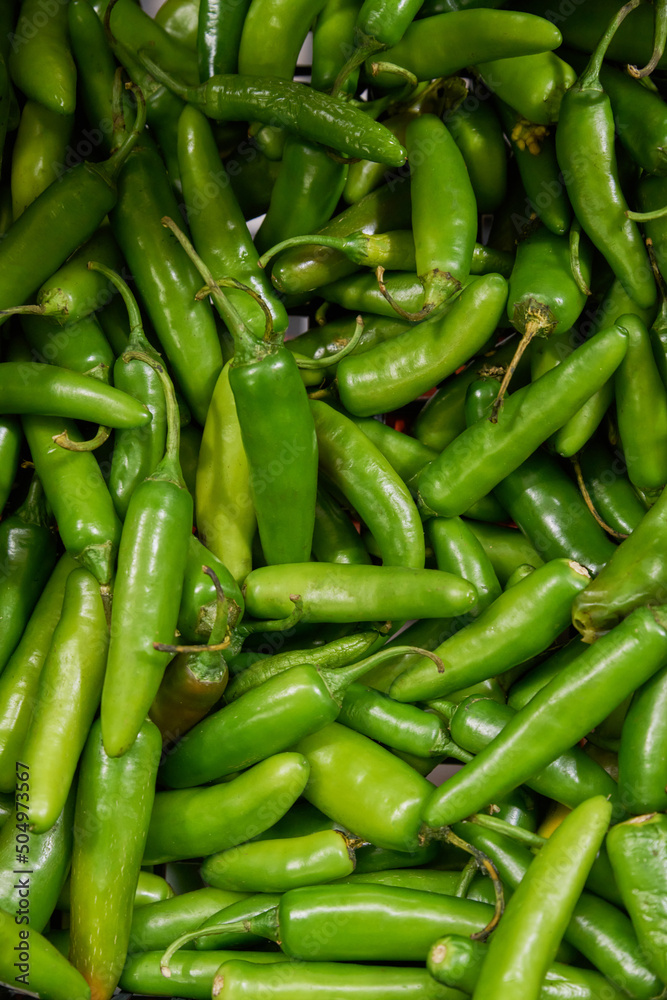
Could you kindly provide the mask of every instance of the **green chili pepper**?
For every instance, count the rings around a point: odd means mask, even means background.
[[[665,960],[664,940],[667,917],[665,910],[664,894],[667,877],[665,862],[667,839],[667,823],[665,815],[652,814],[633,818],[612,828],[607,840],[611,863],[625,904],[642,947],[647,955],[650,964],[658,974],[663,983],[667,986],[667,964]]]
[[[131,0],[119,0],[112,6],[108,0],[95,0],[92,4],[101,20],[106,20],[106,14],[109,18],[109,27],[115,39],[135,54],[142,48],[150,48],[160,63],[171,71],[183,76],[189,82],[194,83],[198,82],[198,71],[196,55],[174,39],[151,17]]]
[[[662,553],[666,535],[665,516],[667,509],[667,492],[662,495],[645,515],[637,527],[627,539],[621,543],[607,565],[601,572],[574,601],[572,611],[572,621],[587,641],[593,641],[598,635],[611,629],[635,608],[647,604],[653,604],[661,600],[666,583]]]
[[[578,637],[555,651],[552,655],[531,669],[510,688],[507,704],[516,711],[524,707],[554,677],[564,668],[586,651],[587,645]]]
[[[0,550],[3,562],[0,583],[0,599],[3,609],[0,625],[0,670],[4,669],[20,640],[25,627],[56,561],[55,539],[50,529],[50,516],[41,481],[34,475],[28,494],[21,507],[0,525]]]
[[[440,452],[466,428],[464,409],[465,396],[469,385],[479,377],[481,370],[489,366],[500,367],[511,360],[515,347],[515,342],[510,340],[498,349],[482,352],[474,359],[463,372],[449,378],[445,383],[426,403],[414,422],[413,433],[425,445]],[[528,358],[524,355],[520,360],[514,376],[514,383],[517,387],[527,384],[529,377]]]
[[[196,932],[192,932],[180,938],[186,944],[193,941],[196,950],[216,950],[220,948],[243,948],[257,945],[263,936],[261,933],[248,933],[247,928],[238,925],[271,910],[280,902],[281,894],[259,893],[248,896],[244,894],[244,898],[224,908],[223,912],[214,914],[199,925]],[[209,927],[217,927],[221,922],[220,933],[209,934]],[[161,968],[164,976],[164,966],[161,961]],[[228,893],[228,895],[241,895],[238,893]],[[227,931],[227,924],[232,929]]]
[[[161,378],[165,395],[167,418],[167,437],[164,457],[151,474],[133,492],[122,531],[111,621],[109,653],[102,697],[101,711],[105,748],[111,757],[121,756],[132,745],[159,686],[169,657],[153,647],[153,643],[169,643],[173,638],[177,621],[192,523],[193,503],[182,478],[178,456],[179,422],[177,405],[172,385],[164,369],[147,354],[136,352],[133,357],[155,367]]]
[[[22,440],[21,422],[12,417],[0,417],[0,513],[4,508],[14,483],[18,469]]]
[[[372,418],[352,417],[353,421],[376,446],[387,459],[403,481],[408,484],[426,464],[437,457],[437,452],[424,446],[417,439],[397,430],[390,426]]]
[[[350,874],[354,870],[356,841],[338,830],[328,830],[297,837],[248,843],[215,854],[206,858],[202,867],[202,876],[207,883],[218,887],[254,892],[281,892],[302,886],[319,885]]]
[[[310,650],[297,650],[278,653],[260,660],[243,669],[234,676],[225,692],[225,698],[227,702],[233,701],[252,688],[257,687],[269,678],[294,666],[305,664],[311,664],[321,667],[342,667],[358,661],[370,653],[382,638],[377,631],[365,631],[341,638]]]
[[[252,542],[256,527],[256,515],[250,493],[250,477],[247,458],[243,446],[234,397],[229,381],[230,368],[227,363],[218,379],[207,416],[197,470],[196,507],[196,521],[203,542],[227,567],[240,584],[252,569]]]
[[[582,478],[594,508],[607,524],[618,533],[629,535],[636,529],[646,513],[646,509],[634,490],[627,476],[625,458],[619,451],[613,452],[607,449],[601,440],[595,440],[585,447],[580,456]]]
[[[356,316],[338,318],[320,327],[316,327],[286,342],[287,348],[300,355],[317,360],[321,358],[331,359],[348,345],[358,325]],[[396,319],[390,320],[369,314],[362,314],[363,328],[360,339],[352,353],[365,353],[377,344],[388,340],[410,328],[407,322]],[[330,371],[335,375],[336,365],[332,365]]]
[[[202,113],[193,107],[185,107],[180,117],[178,126],[179,164],[188,221],[196,249],[216,279],[231,275],[253,288],[268,306],[276,329],[281,333],[287,326],[287,313],[265,275],[257,266],[259,255],[253,243],[227,175],[223,169],[210,125]],[[263,335],[265,321],[262,309],[250,296],[234,289],[228,289],[228,297],[258,339]]]
[[[383,60],[408,70],[420,80],[426,80],[450,76],[473,64],[556,49],[562,41],[557,27],[543,19],[510,11],[497,11],[490,9],[473,10],[461,10],[416,21],[410,26],[401,40],[383,53]],[[381,72],[376,80],[379,86],[395,86],[397,77]]]
[[[249,771],[236,777],[233,781],[208,788],[197,788],[160,792],[156,795],[144,853],[144,864],[159,864],[170,861],[208,855],[231,848],[270,828],[290,807],[302,793],[308,779],[309,768],[304,758],[296,753],[281,753],[263,760]],[[246,891],[243,887],[217,885],[213,879],[205,881],[219,888],[231,888]]]
[[[256,689],[247,691],[235,701],[200,722],[173,750],[162,765],[161,780],[171,788],[183,788],[230,774],[288,748],[299,739],[326,726],[337,717],[347,687],[370,668],[367,660],[346,667],[326,670],[308,666],[297,666],[270,678]]]
[[[216,558],[193,534],[190,538],[178,620],[178,629],[185,643],[207,642],[216,619],[218,603],[217,589],[211,576],[202,572],[204,566],[210,567],[218,578],[223,592],[228,601],[234,602],[238,607],[238,621],[243,615],[244,601],[240,588],[222,562]]]
[[[131,930],[133,901],[154,795],[156,773],[161,749],[160,731],[148,720],[143,723],[139,734],[127,753],[119,760],[107,756],[102,741],[100,720],[92,725],[82,758],[76,804],[75,827],[81,832],[74,844],[71,875],[71,939],[70,956],[73,966],[80,971],[91,987],[92,999],[108,1000],[114,992],[125,962]],[[125,803],[126,813],[121,826],[115,821],[114,812],[119,802]]]
[[[281,171],[271,193],[271,202],[265,218],[257,232],[255,239],[259,253],[263,253],[276,244],[295,236],[316,231],[329,221],[340,199],[347,175],[347,165],[337,162],[323,150],[312,144],[288,136],[283,154]]]
[[[280,939],[282,951],[292,959],[326,961],[424,961],[433,937],[445,928],[465,934],[480,930],[491,913],[491,907],[475,901],[383,885],[323,885],[298,888],[283,894],[277,906],[247,921],[247,930],[273,940]],[[170,952],[163,956],[163,968],[168,967]],[[229,923],[229,929],[241,929],[244,925]],[[207,930],[208,935],[215,933],[212,925]]]
[[[617,785],[596,762],[588,758],[579,747],[574,747],[558,757],[544,769],[532,775],[526,781],[527,786],[571,808],[596,795],[616,797]],[[455,744],[476,755],[495,738],[516,713],[509,705],[504,705],[490,699],[471,696],[461,702],[451,718],[450,733]]]
[[[430,974],[439,982],[453,989],[460,989],[470,996],[474,993],[488,948],[484,944],[461,937],[449,935],[434,942],[427,958],[427,967]],[[619,1000],[627,994],[611,986],[608,980],[592,970],[582,969],[560,963],[552,963],[547,970],[538,995],[539,1000],[566,1000],[573,996],[585,1000]]]
[[[30,830],[32,811],[32,783],[38,773],[38,768],[23,782],[17,782],[16,806],[0,833],[0,908],[15,916],[17,925],[25,924],[39,932],[43,930],[55,909],[70,866],[72,852],[75,793],[71,790],[62,811],[49,831],[39,835]],[[25,867],[26,874],[23,878],[17,868]]]
[[[497,116],[487,100],[472,91],[453,111],[447,114],[444,120],[448,130],[453,137],[464,158],[474,192],[478,210],[483,213],[492,212],[499,207],[505,197],[507,177],[507,154],[501,126]]]
[[[609,327],[584,344],[560,365],[527,387],[516,392],[503,404],[496,425],[487,420],[478,422],[462,433],[419,477],[419,491],[427,511],[450,516],[461,513],[474,502],[484,496],[531,454],[549,435],[566,421],[613,373],[625,354],[627,334],[618,327]]]
[[[167,33],[188,48],[194,51],[197,49],[197,34],[199,10],[203,8],[203,1],[197,0],[166,0],[155,14],[155,20]]]
[[[443,757],[447,755],[455,756],[456,747],[451,748],[448,733],[436,715],[412,705],[404,705],[394,701],[387,695],[356,682],[347,690],[338,719],[343,724],[391,748],[426,757]]]
[[[299,741],[294,748],[305,756],[310,765],[310,777],[304,793],[305,798],[349,830],[381,847],[402,851],[413,851],[418,847],[421,822],[420,813],[432,785],[408,765],[368,738],[334,722]]]
[[[571,746],[597,725],[633,690],[647,680],[665,663],[665,630],[659,622],[659,612],[640,608],[568,666],[532,699],[507,725],[501,734],[470,763],[433,794],[424,811],[424,821],[431,826],[445,825],[468,815],[494,797],[503,795]]]
[[[331,146],[343,155],[362,156],[399,167],[405,162],[405,150],[387,130],[355,107],[310,89],[306,98],[304,85],[287,80],[227,74],[215,76],[199,87],[188,86],[172,78],[143,53],[139,53],[141,61],[155,78],[183,99],[199,108],[208,116],[216,120],[235,121],[259,120],[269,124],[282,126],[301,138]]]
[[[567,191],[577,218],[587,234],[602,254],[629,294],[644,308],[650,307],[656,299],[655,287],[643,242],[636,224],[626,216],[627,205],[620,186],[614,148],[614,121],[611,105],[599,79],[599,70],[611,39],[618,25],[632,6],[626,4],[609,25],[583,74],[563,98],[556,138],[558,161],[567,182]]]
[[[298,593],[303,598],[305,622],[340,622],[375,621],[385,617],[395,620],[415,618],[438,618],[447,613],[454,615],[469,611],[476,603],[476,591],[469,584],[450,573],[387,565],[379,566],[360,566],[349,564],[307,563],[258,568],[246,579],[246,602],[249,613],[258,618],[282,616],[289,610],[289,594]]]
[[[11,179],[13,216],[14,220],[60,175],[67,152],[73,124],[73,117],[29,99],[23,108],[12,156],[12,175]],[[40,73],[46,71],[40,66]]]
[[[128,947],[130,955],[139,952],[163,951],[176,937],[199,926],[205,919],[218,913],[223,907],[231,905],[244,898],[246,894],[220,890],[210,887],[179,894],[166,900],[135,909],[132,916],[131,930]],[[194,944],[187,944],[186,948],[194,949]]]
[[[410,190],[404,179],[398,179],[372,192],[322,226],[318,235],[337,237],[347,237],[359,232],[371,234],[409,227],[411,222]],[[311,245],[304,247],[295,247],[285,252],[274,265],[272,271],[272,280],[277,289],[283,293],[296,294],[313,290],[357,271],[357,265],[339,251]]]
[[[424,565],[424,547],[423,530],[417,510],[408,490],[381,453],[353,422],[328,405],[312,399],[310,405],[315,422],[319,452],[320,470],[346,497],[372,532],[381,549],[384,566],[396,566],[420,568]]]
[[[140,105],[134,131],[126,136],[112,156],[103,163],[81,163],[64,173],[58,184],[52,184],[39,196],[10,228],[3,239],[0,249],[0,265],[3,277],[0,286],[0,305],[5,309],[25,302],[64,262],[68,256],[95,233],[105,216],[116,203],[116,178],[129,155],[144,124],[144,106]]]
[[[437,656],[443,657],[447,665],[444,673],[422,660],[407,669],[392,685],[389,694],[398,701],[413,701],[445,696],[450,692],[495,675],[546,649],[568,623],[573,597],[585,587],[590,575],[578,564],[559,559],[546,564],[503,593],[472,622],[438,647]],[[535,607],[542,609],[536,620]],[[494,642],[488,644],[491,633]]]
[[[571,210],[559,169],[556,155],[555,138],[544,125],[539,125],[525,119],[506,104],[499,102],[499,109],[502,122],[510,141],[528,203],[549,231],[561,237],[568,232],[571,218]],[[523,57],[530,60],[540,57]]]
[[[664,723],[667,694],[667,668],[663,668],[637,690],[624,720],[618,760],[619,768],[619,795],[623,804],[632,814],[645,813],[651,810],[664,810],[667,806],[667,791],[664,778],[665,762],[667,758],[667,736]]]
[[[212,996],[221,1000],[240,1000],[266,988],[273,997],[304,1000],[315,995],[324,1000],[397,1000],[402,997],[423,1000],[463,1000],[463,995],[456,990],[451,990],[439,984],[429,976],[425,969],[384,966],[371,968],[346,962],[302,961],[257,967],[254,963],[237,959],[223,962],[214,979]]]
[[[560,941],[582,890],[587,875],[604,838],[611,814],[611,806],[602,796],[597,796],[578,806],[565,820],[544,846],[515,891],[489,947],[475,990],[476,997],[519,996],[526,999],[539,997],[540,987],[548,967],[554,959]],[[544,906],[544,892],[549,892],[549,906]]]
[[[99,705],[106,662],[108,639],[106,618],[98,582],[88,570],[80,568],[69,574],[61,616],[54,633],[49,652],[41,672],[32,721],[20,756],[31,771],[30,794],[30,809],[31,829],[43,835],[52,827],[63,810],[89,729]]]
[[[50,1000],[91,1000],[91,991],[85,980],[58,950],[38,932],[25,927],[17,926],[14,917],[0,909],[0,941],[2,945],[0,964],[0,981],[9,988],[22,990],[26,988],[35,996]]]
[[[536,568],[543,565],[544,561],[534,548],[522,534],[514,529],[472,521],[465,522],[481,544],[492,565],[500,583],[504,586],[511,575],[519,566],[529,564]]]
[[[626,315],[619,318],[619,326],[628,331],[628,350],[615,375],[616,415],[630,481],[641,490],[648,490],[662,488],[667,481],[667,463],[662,454],[667,444],[667,391],[659,375],[655,362],[647,329],[636,316]],[[650,407],[651,421],[646,420],[646,406]]]
[[[348,516],[323,489],[318,487],[315,514],[315,527],[313,537],[313,553],[318,561],[332,563],[370,564],[371,560],[359,534]]]
[[[501,276],[492,274],[475,280],[465,289],[444,318],[435,318],[359,356],[350,356],[339,363],[337,377],[341,400],[347,409],[359,416],[367,416],[398,408],[416,398],[419,394],[453,373],[485,344],[495,329],[506,302],[507,284]]]
[[[192,1000],[210,1000],[212,987],[216,974],[222,965],[240,960],[245,964],[253,963],[263,968],[268,964],[287,963],[289,959],[279,952],[256,952],[220,950],[197,954],[188,953],[174,957],[170,966],[171,976],[167,980],[160,971],[161,952],[153,951],[130,957],[124,967],[119,984],[121,989],[133,993],[172,997],[175,991],[182,997],[192,998]]]
[[[217,74],[237,72],[241,37],[251,0],[242,0],[232,6],[218,0],[200,0],[198,15],[194,17],[197,54],[200,79],[206,79]]]
[[[39,676],[48,653],[53,633],[60,617],[67,578],[77,563],[66,553],[59,561],[46,584],[17,646],[0,678],[0,791],[7,792],[14,790],[16,764],[19,760],[22,747],[28,731],[37,694]]]
[[[65,115],[73,114],[76,102],[76,71],[68,44],[66,5],[60,5],[46,13],[38,0],[28,0],[22,4],[9,62],[9,67],[13,81],[30,100],[38,102],[56,114]]]
[[[360,6],[359,0],[327,0],[317,17],[313,29],[313,47],[311,84],[316,90],[327,91],[332,90],[339,74],[353,49],[354,30]],[[358,74],[351,73],[344,90],[355,92]]]
[[[55,318],[26,315],[21,317],[21,327],[33,359],[41,363],[45,362],[90,376],[107,385],[114,358],[113,352],[95,315],[91,314],[79,320],[63,326]],[[120,397],[121,404],[126,402]],[[120,399],[116,396],[116,405]]]
[[[560,106],[564,93],[576,82],[576,74],[570,65],[552,52],[543,52],[533,55],[523,55],[508,59],[496,60],[477,65],[476,69],[487,86],[503,101],[518,112],[528,122],[548,125],[558,121]]]

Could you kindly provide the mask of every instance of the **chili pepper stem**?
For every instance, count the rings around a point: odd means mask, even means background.
[[[579,90],[589,89],[596,90],[602,90],[599,79],[599,75],[608,47],[618,28],[627,15],[640,4],[643,0],[629,0],[618,12],[614,17],[600,40],[587,65],[575,86]]]
[[[387,46],[382,43],[370,38],[364,37],[358,47],[339,72],[332,89],[332,96],[336,97],[344,87],[349,77],[366,59],[374,54],[387,48]]]
[[[174,234],[183,248],[190,258],[206,283],[208,290],[233,337],[235,346],[235,356],[241,361],[248,363],[253,363],[265,355],[266,347],[255,339],[232,304],[222,291],[220,286],[185,234],[171,218],[164,216],[161,223]]]
[[[232,933],[248,933],[250,929],[247,921],[240,921],[234,923],[214,925],[207,928],[196,930],[183,935],[173,941],[169,948],[165,951],[160,960],[160,968],[162,975],[168,978],[172,975],[169,963],[174,954],[186,944],[200,937],[219,934],[224,931]]]
[[[470,854],[477,868],[489,875],[493,882],[496,899],[494,914],[485,929],[470,936],[472,940],[485,941],[498,924],[504,910],[504,896],[502,884],[496,867],[487,855],[458,836],[448,827],[443,827],[436,831],[432,831],[432,835]]]
[[[305,370],[316,370],[333,366],[355,350],[361,339],[364,328],[364,322],[362,316],[358,315],[355,321],[355,330],[352,336],[346,344],[341,349],[331,356],[319,359],[312,359],[295,355],[296,362],[298,367]]]
[[[664,52],[667,41],[667,0],[655,0],[654,23],[654,48],[649,62],[641,70],[633,65],[628,65],[627,69],[630,76],[639,79],[650,75],[656,68]]]
[[[544,321],[538,318],[526,321],[523,335],[512,359],[505,373],[496,398],[493,404],[492,410],[489,420],[493,423],[497,423],[498,418],[498,414],[502,406],[505,394],[520,360],[523,354],[533,339],[540,331],[545,329]]]
[[[156,80],[167,87],[175,94],[183,99],[184,101],[198,103],[197,98],[197,93],[200,88],[187,86],[167,72],[150,58],[144,49],[140,49],[136,54],[140,62]]]
[[[91,439],[84,441],[74,441],[70,439],[66,430],[52,438],[55,443],[66,450],[78,452],[92,451],[96,449],[106,442],[111,433],[111,428],[106,426],[100,426],[96,434]]]
[[[115,271],[103,264],[95,261],[88,261],[87,265],[88,269],[96,271],[104,275],[115,287],[119,292],[124,302],[130,323],[130,349],[136,349],[152,356],[159,361],[160,356],[152,347],[145,337],[141,315],[136,299],[130,290],[127,284]]]
[[[475,857],[471,857],[464,867],[458,884],[456,890],[455,895],[460,898],[465,898],[478,867]]]
[[[635,212],[631,210],[626,210],[625,214],[627,218],[637,222],[642,222],[651,221],[665,217],[667,214],[667,206],[662,206],[664,207],[652,211],[642,212]]]
[[[138,98],[137,113],[133,129],[126,137],[105,163],[104,168],[105,172],[113,178],[117,176],[145,128],[146,122],[146,103],[141,89],[134,84],[130,83],[125,87],[132,90]]]
[[[435,269],[427,274],[419,276],[419,279],[424,286],[427,300],[418,312],[410,313],[405,310],[393,299],[384,282],[385,267],[379,265],[375,272],[381,294],[399,316],[409,322],[418,323],[434,314],[435,310],[445,305],[451,297],[459,293],[462,289],[462,284],[449,273]]]
[[[628,535],[617,531],[608,525],[602,518],[594,506],[592,499],[584,481],[579,458],[576,454],[572,459],[578,486],[586,505],[597,522],[602,528],[606,532],[616,539],[623,540],[629,537]]]
[[[326,670],[323,674],[327,688],[334,700],[342,700],[343,695],[348,686],[373,668],[386,660],[405,653],[414,653],[425,656],[434,661],[440,673],[444,671],[443,661],[433,653],[418,647],[408,646],[396,646],[378,652],[362,660],[348,666]]]
[[[528,846],[534,848],[541,848],[546,841],[546,838],[532,832],[516,826],[496,817],[477,813],[470,817],[468,821],[473,822],[478,825],[502,834]]]

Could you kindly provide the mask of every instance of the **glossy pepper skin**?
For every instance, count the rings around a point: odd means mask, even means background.
[[[67,876],[72,856],[75,794],[73,789],[69,794],[65,805],[55,824],[44,834],[31,833],[27,842],[29,849],[25,854],[29,863],[24,866],[31,872],[28,879],[29,889],[29,905],[26,924],[39,933],[45,928],[58,902],[59,895]],[[0,909],[14,914],[20,901],[16,886],[19,877],[16,872],[17,864],[17,833],[26,829],[30,821],[30,798],[24,799],[25,791],[18,787],[17,803],[0,834]]]
[[[461,614],[474,608],[477,596],[474,588],[458,576],[440,571],[393,566],[361,566],[349,564],[306,563],[269,567],[261,567],[251,573],[246,581],[246,598],[248,610],[256,618],[274,618],[289,614],[291,594],[300,594],[304,608],[303,622],[336,622],[375,621],[387,617],[395,620],[440,617],[444,614]]]
[[[252,568],[252,544],[256,529],[256,514],[250,491],[250,472],[241,434],[235,400],[229,381],[230,365],[228,361],[218,378],[206,419],[197,468],[196,485],[196,523],[202,541],[226,566],[240,585]]]
[[[381,453],[354,423],[329,405],[319,400],[311,400],[310,405],[315,424],[319,453],[319,469],[347,498],[371,531],[379,545],[384,566],[423,568],[425,548],[423,529],[417,509],[407,488]]]
[[[294,749],[305,756],[310,766],[310,777],[304,793],[306,799],[345,828],[381,847],[401,851],[414,851],[419,845],[422,807],[432,788],[429,782],[408,765],[372,740],[333,721],[321,730],[299,740]]]
[[[594,761],[587,757],[579,747],[574,747],[561,755],[545,768],[531,776],[526,782],[527,786],[571,808],[596,795],[616,798],[618,789],[612,778]],[[494,739],[515,715],[514,709],[487,698],[472,695],[460,702],[450,721],[450,734],[455,743],[471,753],[478,753]]]
[[[479,421],[461,434],[419,477],[419,493],[427,511],[449,516],[461,514],[477,500],[482,498],[508,474],[518,467],[550,434],[560,426],[611,376],[625,355],[627,336],[621,328],[611,327],[595,336],[554,369],[529,386],[514,393],[503,404],[496,424],[487,420]]]
[[[164,456],[154,471],[133,492],[122,531],[111,621],[109,652],[102,696],[101,715],[105,751],[112,757],[121,756],[130,748],[139,731],[160,684],[169,655],[152,647],[154,642],[168,644],[173,641],[178,615],[193,515],[193,501],[183,481],[178,457],[179,435],[179,415],[172,384],[164,371],[150,356],[139,353],[138,359],[157,367],[161,374],[167,409],[167,442]],[[129,701],[127,691],[133,691]]]
[[[217,74],[238,72],[239,49],[243,27],[250,5],[251,0],[243,0],[231,7],[222,0],[201,0],[197,19],[196,44],[200,80],[207,79]]]
[[[158,792],[153,806],[144,853],[144,864],[159,864],[170,861],[210,855],[230,849],[264,832],[277,822],[302,793],[308,779],[309,766],[301,754],[281,753],[267,758],[229,782],[208,787]],[[220,888],[251,892],[255,890],[216,884],[213,880],[206,879],[206,883]]]
[[[631,814],[639,814],[667,809],[667,790],[664,776],[667,765],[667,728],[664,720],[667,701],[667,667],[659,671],[636,691],[624,721],[618,758],[619,766],[619,799]]]
[[[22,5],[16,29],[15,41],[9,60],[9,67],[13,81],[28,98],[38,102],[57,114],[68,115],[74,113],[76,102],[76,70],[68,44],[67,19],[67,5],[60,5],[46,15],[38,0],[29,0]]]
[[[549,562],[500,595],[473,621],[437,648],[437,654],[446,665],[445,672],[439,671],[433,661],[423,658],[396,678],[389,691],[390,696],[400,701],[414,701],[442,697],[452,692],[493,676],[546,649],[569,622],[571,601],[586,585],[590,577],[584,568],[573,562],[562,559]]]
[[[55,824],[65,805],[86,738],[99,704],[107,659],[108,633],[105,611],[98,582],[92,573],[82,567],[72,571],[67,580],[62,611],[40,678],[39,688],[28,735],[21,752],[22,760],[32,771],[30,802],[31,827],[37,834],[44,834]]]
[[[507,301],[507,282],[500,275],[491,274],[472,281],[443,317],[435,317],[360,355],[351,355],[341,360],[337,369],[337,379],[341,400],[346,409],[358,416],[369,416],[400,408],[454,372],[485,345],[496,328]]]
[[[599,69],[606,51],[613,25],[606,32],[587,67],[577,82],[563,97],[556,136],[558,162],[567,180],[567,191],[576,216],[583,228],[632,297],[641,307],[650,307],[656,299],[656,291],[647,256],[637,224],[625,216],[628,207],[621,189],[614,147],[615,131],[612,107],[599,79]]]
[[[502,59],[557,48],[561,42],[560,32],[556,26],[542,19],[513,12],[481,9],[450,12],[415,21],[408,29],[402,39],[382,54],[383,60],[405,68],[416,75],[419,80],[429,80],[459,72],[466,66],[495,59]],[[377,78],[379,86],[396,86],[397,76],[382,72]]]
[[[35,475],[23,505],[0,525],[0,551],[4,570],[0,582],[0,600],[2,604],[2,616],[0,620],[0,671],[4,668],[20,640],[24,629],[56,560],[55,538],[50,527],[50,517],[41,481]]]
[[[666,583],[663,554],[667,539],[667,495],[665,491],[646,513],[631,535],[620,544],[607,565],[575,599],[572,609],[572,622],[588,642],[600,635],[607,632],[638,606],[661,601]]]
[[[160,970],[161,951],[144,952],[128,958],[120,978],[119,987],[132,993],[172,997],[175,991],[183,997],[186,993],[194,1000],[210,1000],[213,983],[217,972],[224,965],[240,962],[245,966],[250,963],[259,965],[263,970],[268,964],[283,964],[289,962],[288,958],[279,952],[262,952],[218,950],[199,954],[182,952],[175,956],[170,964],[171,976],[167,980]]]
[[[493,935],[473,996],[480,1000],[506,999],[537,1000],[546,971],[553,960],[591,866],[603,841],[611,815],[611,806],[602,796],[596,796],[578,806],[564,821],[543,847],[508,903],[498,928],[498,933]],[[544,906],[544,892],[549,886],[549,906]],[[558,880],[554,883],[554,870],[558,870]]]
[[[14,792],[15,770],[29,728],[39,683],[39,677],[49,650],[53,634],[60,617],[67,577],[77,565],[73,558],[66,553],[60,559],[45,585],[17,646],[0,678],[0,792]]]
[[[361,111],[334,98],[310,89],[305,94],[304,85],[275,77],[267,78],[229,74],[214,76],[198,87],[187,87],[165,74],[153,61],[142,55],[141,60],[154,77],[184,99],[198,107],[209,117],[216,120],[239,121],[258,120],[268,124],[281,126],[304,139],[331,146],[344,156],[361,156],[399,167],[405,162],[405,150],[384,126],[370,119]]]
[[[35,996],[57,1000],[91,1000],[91,991],[85,979],[49,941],[38,932],[25,927],[17,927],[14,916],[0,909],[0,983],[6,984],[9,988],[22,990],[27,987]]]
[[[220,1000],[240,1000],[266,988],[276,1000],[307,1000],[314,995],[324,1000],[397,1000],[458,1000],[462,995],[439,984],[429,976],[425,969],[394,967],[388,965],[370,968],[364,965],[345,962],[316,961],[274,966],[261,966],[239,959],[222,963],[213,981],[213,997]]]
[[[544,688],[508,724],[500,735],[468,765],[433,794],[424,811],[424,821],[431,826],[445,825],[463,818],[492,799],[519,785],[537,769],[571,746],[602,721],[628,694],[660,669],[665,663],[667,634],[657,611],[640,608],[567,667]]]
[[[492,912],[491,907],[475,901],[444,896],[440,894],[381,885],[354,885],[336,886],[324,885],[293,889],[283,895],[276,908],[249,920],[249,930],[281,942],[282,950],[293,959],[325,961],[424,961],[436,927],[461,928],[460,933],[473,933],[481,929]],[[336,928],[322,940],[322,928]]]
[[[73,119],[71,115],[64,115],[49,109],[34,101],[27,101],[22,112],[12,158],[12,203],[14,221],[18,218],[27,206],[44,190],[59,177],[66,154],[72,131]]]
[[[264,557],[269,564],[306,562],[310,559],[314,524],[317,481],[317,443],[314,424],[305,389],[293,356],[284,346],[248,345],[245,357],[238,348],[230,367],[229,380],[234,397],[244,446],[250,469],[250,485]]]
[[[103,747],[100,723],[98,719],[91,728],[82,759],[77,796],[75,823],[78,829],[86,832],[75,841],[71,874],[71,934],[70,957],[73,965],[91,986],[91,1000],[109,1000],[115,989],[125,961],[131,929],[133,904],[154,794],[161,743],[159,731],[149,720],[144,721],[137,739],[121,759],[109,758]],[[113,818],[118,802],[125,802],[127,807],[125,821],[120,827]]]
[[[664,946],[667,911],[665,905],[665,887],[667,883],[667,867],[665,861],[667,849],[667,818],[660,814],[651,814],[633,818],[612,828],[607,839],[610,860],[625,904],[640,942],[646,953],[649,963],[655,970],[663,983],[667,986],[667,963]]]
[[[651,970],[641,950],[630,920],[622,910],[622,901],[606,851],[605,843],[589,872],[584,893],[579,896],[563,936],[565,942],[580,951],[613,985],[620,995],[630,994],[647,1000],[660,994],[658,978]],[[530,869],[535,856],[524,846],[502,834],[484,829],[473,822],[455,824],[455,832],[486,853],[496,866],[508,891],[515,891]],[[602,885],[610,899],[601,898],[599,881],[600,871],[604,880]]]

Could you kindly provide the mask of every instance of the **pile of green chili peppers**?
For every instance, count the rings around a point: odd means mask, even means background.
[[[557,5],[538,0],[134,0],[3,0],[0,24],[0,994],[56,1000],[109,1000],[115,994],[204,1000],[658,1000],[667,994],[667,0],[595,0]]]

